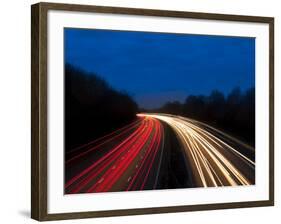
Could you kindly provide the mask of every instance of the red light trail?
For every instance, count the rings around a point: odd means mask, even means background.
[[[88,166],[84,169],[80,169],[79,173],[78,173],[68,180],[65,185],[66,193],[97,192],[102,192],[111,191],[115,185],[121,186],[126,190],[139,190],[144,189],[148,177],[151,173],[152,166],[159,150],[164,131],[161,123],[159,120],[152,118],[139,118],[137,121],[121,129],[102,138],[102,142],[98,140],[70,152],[71,153],[75,152],[74,156],[66,161],[66,168],[73,166],[79,167],[81,161],[97,151],[101,154],[103,154],[100,158],[96,159]],[[103,151],[107,144],[115,146],[105,152]],[[123,178],[127,179],[124,184],[119,181]]]
[[[66,176],[65,189],[66,194],[118,191],[131,191],[160,188],[163,183],[163,176],[168,175],[167,172],[172,172],[167,164],[171,162],[170,156],[174,153],[175,147],[166,136],[167,132],[174,136],[178,143],[181,153],[176,155],[182,157],[186,166],[185,168],[190,175],[191,186],[196,187],[210,187],[225,186],[250,185],[255,183],[255,161],[248,156],[255,150],[238,140],[208,125],[189,119],[182,117],[163,114],[139,114],[137,120],[107,135],[81,146],[66,153],[65,169],[68,171]],[[159,175],[162,179],[162,184],[158,183]],[[180,174],[177,178],[183,178]],[[166,141],[171,144],[166,145]],[[167,168],[162,169],[162,165]]]

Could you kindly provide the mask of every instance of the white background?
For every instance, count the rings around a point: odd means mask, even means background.
[[[0,174],[1,181],[0,186],[0,212],[0,223],[36,223],[29,218],[30,212],[30,5],[36,1],[2,1],[1,9],[0,60],[0,103],[1,107],[0,126],[0,147],[1,151]],[[275,155],[276,161],[276,206],[264,208],[232,209],[227,210],[181,213],[175,214],[148,215],[138,216],[91,219],[85,220],[76,220],[64,221],[58,223],[125,223],[172,223],[219,223],[279,223],[281,218],[280,187],[281,182],[280,175],[281,166],[279,162],[281,141],[280,131],[280,116],[275,116],[276,129]],[[275,81],[275,98],[279,99],[281,95],[280,84],[280,47],[279,43],[281,26],[279,22],[281,18],[279,1],[269,0],[201,0],[175,0],[171,1],[157,0],[126,0],[74,1],[67,1],[71,3],[106,5],[163,9],[223,13],[276,16],[275,36],[276,40],[275,47],[276,52]],[[281,101],[275,100],[276,114],[281,114]]]

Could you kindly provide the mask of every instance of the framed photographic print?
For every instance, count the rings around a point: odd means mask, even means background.
[[[42,221],[49,220],[130,215],[261,206],[269,206],[274,204],[274,37],[274,19],[270,17],[245,16],[173,11],[48,3],[39,3],[32,6],[32,198],[31,218]]]

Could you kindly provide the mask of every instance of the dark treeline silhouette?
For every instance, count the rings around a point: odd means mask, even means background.
[[[215,89],[209,96],[199,95],[191,95],[187,97],[184,103],[181,103],[177,101],[172,102],[168,102],[160,108],[150,111],[151,112],[171,113],[170,114],[180,115],[202,121],[221,129],[241,139],[254,146],[255,142],[255,88],[251,88],[244,92],[241,91],[240,88],[235,88],[227,97],[219,91]]]
[[[135,119],[138,109],[137,105],[128,94],[115,90],[104,80],[95,74],[86,72],[75,67],[67,63],[65,66],[65,147],[67,151],[75,147],[93,140],[119,128],[125,125]]]

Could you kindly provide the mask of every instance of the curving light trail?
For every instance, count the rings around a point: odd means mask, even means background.
[[[160,149],[163,136],[163,128],[160,121],[153,118],[148,117],[138,119],[137,121],[108,135],[69,152],[68,159],[66,159],[66,169],[72,169],[73,175],[67,179],[65,186],[65,193],[101,192],[125,190],[142,190],[147,184],[149,176],[154,175],[154,172],[151,172],[152,167],[155,163],[156,156]],[[153,182],[151,187],[156,186]]]
[[[137,119],[133,122],[109,134],[81,146],[66,153],[65,158],[65,168],[66,172],[65,181],[65,194],[117,191],[128,191],[148,189],[165,188],[170,186],[167,181],[175,181],[175,183],[186,183],[185,187],[197,187],[251,185],[255,183],[255,163],[251,155],[253,155],[254,149],[226,134],[212,127],[194,120],[183,117],[164,114],[138,114]],[[177,174],[176,179],[172,169],[181,161],[180,169],[184,169],[190,175],[184,176],[176,169]],[[175,148],[174,140],[180,145]],[[173,142],[171,136],[173,136]],[[177,187],[177,185],[171,185]]]
[[[255,167],[255,163],[236,149],[231,146],[213,134],[198,125],[197,125],[190,120],[182,118],[183,117],[155,114],[139,114],[138,117],[149,117],[157,119],[167,123],[176,133],[180,141],[188,163],[191,168],[196,187],[197,186],[207,187],[212,186],[223,186],[250,185],[254,183],[247,177],[250,172],[254,172]]]

